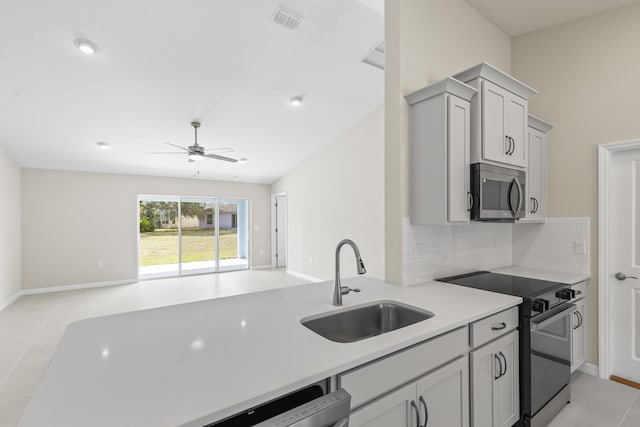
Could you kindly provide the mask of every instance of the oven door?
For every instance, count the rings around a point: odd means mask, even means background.
[[[577,307],[573,304],[564,304],[551,313],[537,316],[531,319],[531,360],[531,416],[533,416],[570,382],[570,376],[572,317]]]
[[[512,222],[516,219],[525,217],[525,173],[521,171],[482,164],[473,164],[472,169],[472,193],[474,198],[472,206],[472,219],[483,221],[499,221]]]

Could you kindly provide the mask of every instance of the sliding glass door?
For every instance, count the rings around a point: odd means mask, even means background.
[[[139,196],[139,275],[142,279],[249,269],[249,201],[244,199],[229,199],[164,196]]]
[[[249,250],[248,225],[248,200],[239,200],[225,199],[219,201],[219,242],[220,247],[219,258],[219,271],[227,271],[247,269],[248,267]]]
[[[152,197],[139,197],[139,271],[141,277],[149,278],[171,276],[180,275],[180,218],[179,214],[180,204],[178,197],[164,197],[154,196]]]
[[[211,273],[216,271],[216,234],[216,199],[190,198],[181,198],[181,271],[183,275],[203,273]]]

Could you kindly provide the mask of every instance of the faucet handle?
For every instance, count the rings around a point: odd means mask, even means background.
[[[351,288],[347,286],[341,286],[340,290],[342,295],[346,295],[350,293],[351,291],[355,292],[359,292],[362,291],[358,288]]]

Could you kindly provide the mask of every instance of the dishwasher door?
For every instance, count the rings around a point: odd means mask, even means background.
[[[320,397],[256,425],[256,427],[347,427],[349,423],[350,402],[351,396],[344,389],[340,389],[335,392]]]

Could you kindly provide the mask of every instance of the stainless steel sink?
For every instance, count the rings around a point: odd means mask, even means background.
[[[378,301],[361,306],[326,314],[322,314],[302,319],[300,323],[320,335],[334,342],[347,343],[359,341],[371,337],[387,333],[416,323],[434,317],[434,313],[401,303],[393,301]]]

